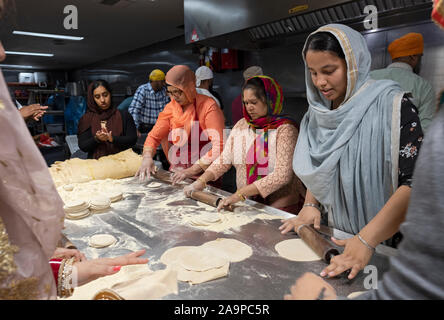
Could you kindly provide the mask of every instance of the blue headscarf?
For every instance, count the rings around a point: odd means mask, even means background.
[[[301,179],[308,189],[322,205],[328,213],[329,225],[349,233],[356,234],[377,214],[397,188],[400,128],[400,107],[403,93],[398,84],[390,80],[371,80],[369,76],[371,57],[364,38],[360,33],[344,25],[332,24],[320,28],[314,32],[328,32],[337,38],[344,52],[347,68],[347,88],[345,98],[337,109],[331,110],[331,102],[326,99],[313,84],[310,73],[306,65],[306,83],[309,108],[301,123],[300,132],[294,154],[293,167],[295,174]]]

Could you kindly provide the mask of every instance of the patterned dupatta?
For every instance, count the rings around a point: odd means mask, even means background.
[[[250,184],[268,175],[269,174],[268,167],[268,146],[269,130],[275,129],[284,124],[292,124],[297,127],[295,121],[288,117],[280,115],[283,105],[283,94],[282,89],[278,83],[270,77],[266,76],[256,76],[255,78],[260,78],[265,88],[268,111],[266,116],[253,120],[251,119],[246,110],[245,105],[243,105],[243,114],[245,119],[253,131],[260,130],[260,133],[253,143],[247,153],[246,162],[246,166],[247,184]]]

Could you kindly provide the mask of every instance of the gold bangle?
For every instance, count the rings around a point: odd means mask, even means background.
[[[241,193],[239,192],[241,191],[236,191],[236,193],[239,197],[241,200],[241,201],[245,201],[246,199],[246,197]]]
[[[75,257],[71,257],[73,258],[63,260],[59,270],[58,285],[58,295],[61,297],[65,298],[71,296],[74,290],[73,288],[72,277],[73,265]]]
[[[198,179],[197,177],[197,180],[203,183],[206,188],[207,184],[207,183],[202,177],[201,175]]]
[[[198,164],[200,168],[204,171],[206,170],[206,169],[202,163],[201,159],[198,159]]]

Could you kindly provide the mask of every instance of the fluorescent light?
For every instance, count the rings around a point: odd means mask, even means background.
[[[35,68],[33,66],[25,65],[14,65],[4,64],[0,64],[0,67],[4,68],[8,68],[23,69],[31,69]]]
[[[36,56],[53,57],[54,55],[55,54],[41,53],[24,52],[12,51],[5,51],[6,54],[13,55],[23,55]]]
[[[40,33],[29,32],[21,31],[15,31],[17,30],[13,31],[13,34],[22,35],[32,36],[39,37],[44,37],[57,39],[74,40],[78,41],[84,39],[84,37],[71,36],[61,35],[52,34]]]

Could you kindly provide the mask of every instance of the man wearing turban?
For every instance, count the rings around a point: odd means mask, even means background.
[[[141,133],[149,133],[156,122],[159,114],[164,108],[166,104],[170,102],[170,99],[166,92],[165,81],[165,73],[159,69],[154,69],[149,76],[149,82],[139,86],[128,110],[132,116],[136,125],[139,137]]]
[[[404,90],[411,93],[413,97],[413,102],[417,107],[423,132],[425,132],[431,121],[436,109],[435,101],[436,101],[435,93],[431,84],[419,75],[424,46],[422,34],[418,33],[409,33],[389,43],[388,50],[392,59],[392,63],[384,69],[375,70],[370,73],[371,78],[379,80],[382,79],[389,79],[398,82]]]

